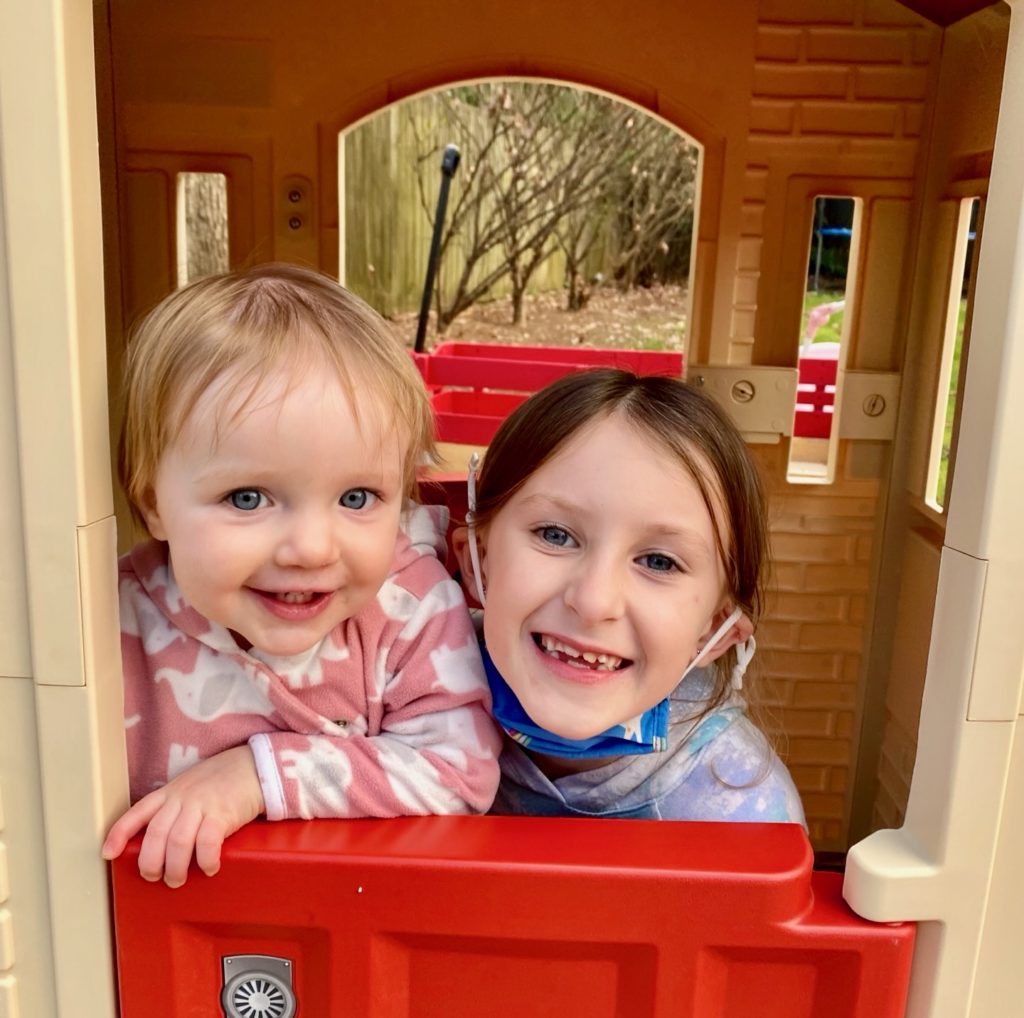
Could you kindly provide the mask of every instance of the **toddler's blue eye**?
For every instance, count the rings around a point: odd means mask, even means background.
[[[341,497],[339,501],[342,506],[348,509],[355,510],[361,510],[371,505],[376,496],[371,492],[366,489],[360,488],[347,490]]]
[[[263,500],[263,496],[257,489],[240,489],[229,493],[228,500],[234,508],[245,511],[251,511],[261,507]]]
[[[640,560],[646,568],[656,572],[670,572],[678,568],[677,564],[673,559],[666,555],[658,553],[651,553],[644,556]]]
[[[566,547],[572,545],[572,538],[566,530],[557,526],[546,526],[536,531],[544,542],[559,547]]]

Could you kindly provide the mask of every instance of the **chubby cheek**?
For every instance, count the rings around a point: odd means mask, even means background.
[[[258,532],[199,524],[194,529],[178,543],[185,546],[184,553],[197,570],[208,574],[210,582],[214,585],[236,583],[249,574],[266,554],[265,542],[261,541]],[[175,548],[173,543],[170,549],[173,557]]]
[[[219,623],[225,621],[217,617],[218,607],[226,595],[237,593],[252,576],[259,561],[258,541],[254,534],[250,541],[237,534],[232,535],[216,534],[210,527],[196,526],[188,530],[170,535],[169,547],[171,565],[177,582],[185,598],[196,608]]]
[[[360,601],[365,604],[375,595],[390,574],[394,560],[399,534],[397,518],[393,525],[381,526],[368,533],[356,535],[349,547],[341,553],[346,569],[349,588],[358,588]]]

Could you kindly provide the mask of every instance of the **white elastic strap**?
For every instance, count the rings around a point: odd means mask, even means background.
[[[752,634],[745,642],[736,645],[736,663],[733,668],[731,676],[731,685],[733,690],[738,692],[742,690],[745,671],[753,657],[756,650],[756,643]]]
[[[481,606],[485,606],[485,599],[475,527],[476,493],[476,479],[480,458],[478,453],[474,452],[469,459],[467,482],[467,501],[468,505],[467,520],[470,556],[474,574],[474,579],[478,600]]]
[[[734,624],[742,615],[742,609],[737,607],[713,634],[690,663],[684,672],[682,678],[686,677],[691,671],[701,663],[706,656],[721,640],[727,634]]]

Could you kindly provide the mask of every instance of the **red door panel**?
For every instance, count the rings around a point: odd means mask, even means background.
[[[237,964],[261,965],[269,977],[236,980],[245,1018],[288,1018],[271,967],[295,999],[294,1015],[304,1018],[363,1015],[378,1018],[519,1018],[543,1015],[588,1018],[895,1018],[903,1013],[914,927],[871,924],[854,916],[840,899],[840,875],[811,872],[812,852],[801,827],[774,825],[431,816],[393,820],[257,823],[236,834],[225,848],[222,872],[212,879],[194,871],[184,887],[173,891],[137,876],[137,843],[113,866],[122,1017],[208,1018],[222,1014],[220,997]]]

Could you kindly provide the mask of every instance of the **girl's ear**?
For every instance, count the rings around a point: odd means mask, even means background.
[[[469,531],[467,526],[461,526],[453,530],[451,538],[452,549],[458,564],[462,589],[470,608],[478,608],[482,607],[479,602],[473,564],[469,549]],[[486,543],[477,530],[477,539],[481,568],[484,575],[480,577],[481,587],[485,584]]]
[[[732,647],[746,642],[753,633],[754,625],[746,615],[740,615],[727,632],[722,635],[716,643],[700,661],[703,666],[719,658]],[[725,622],[733,611],[735,607],[730,603],[726,603],[712,618],[705,632],[700,639],[697,649],[699,653],[708,641]]]
[[[154,489],[148,487],[142,497],[138,507],[148,530],[152,537],[158,540],[167,540],[166,531],[163,526],[157,506]]]

